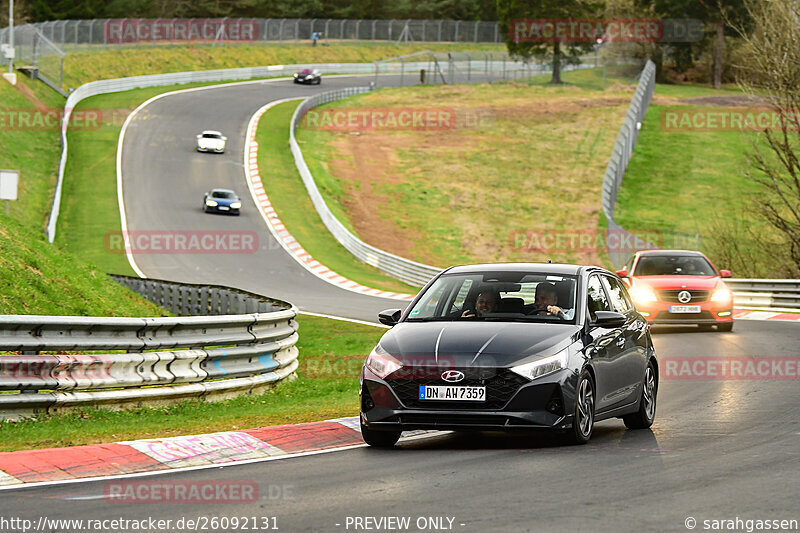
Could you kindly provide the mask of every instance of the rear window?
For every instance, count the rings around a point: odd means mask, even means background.
[[[700,256],[660,255],[644,255],[640,257],[633,275],[636,276],[690,275],[703,276],[713,276],[717,275],[713,268],[705,258]]]
[[[222,135],[221,134],[211,133],[205,133],[201,136],[204,138],[215,139],[221,139],[222,137]]]

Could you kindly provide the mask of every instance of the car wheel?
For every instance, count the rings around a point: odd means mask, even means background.
[[[393,447],[400,438],[401,432],[399,431],[378,431],[367,428],[361,419],[360,424],[362,437],[365,442],[372,447],[387,448]]]
[[[623,420],[627,428],[632,429],[643,429],[648,428],[652,425],[655,418],[658,384],[655,369],[652,362],[648,362],[644,378],[642,394],[638,411],[632,414],[624,416]]]
[[[723,323],[719,323],[717,327],[720,332],[728,332],[732,331],[733,327],[733,323],[732,321],[730,322]]]
[[[595,403],[594,386],[591,374],[588,370],[584,370],[581,374],[578,383],[574,414],[572,428],[567,432],[566,437],[567,442],[574,444],[586,444],[590,439],[593,431],[595,408]]]

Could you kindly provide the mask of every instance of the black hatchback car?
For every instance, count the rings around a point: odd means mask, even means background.
[[[591,438],[594,422],[618,416],[628,428],[650,428],[655,417],[658,382],[658,364],[647,322],[636,310],[620,278],[600,267],[546,264],[487,264],[451,267],[430,281],[404,312],[396,308],[379,313],[380,322],[394,327],[386,332],[363,365],[360,384],[361,430],[365,442],[373,446],[393,446],[404,430],[422,429],[500,431],[549,429],[560,431],[570,442],[585,443]]]

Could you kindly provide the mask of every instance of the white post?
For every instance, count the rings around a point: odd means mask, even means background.
[[[13,8],[14,0],[9,0],[9,45],[11,50],[15,49],[14,48],[14,29]],[[8,70],[9,74],[13,73],[13,59],[9,59]]]

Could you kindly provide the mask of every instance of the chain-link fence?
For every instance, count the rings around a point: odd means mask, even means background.
[[[502,52],[452,52],[436,53],[427,51],[374,62],[374,84],[375,88],[406,86],[421,84],[477,83],[501,81],[522,81],[530,83],[549,83],[552,76],[553,62],[542,59],[534,58],[526,62]],[[561,65],[561,81],[568,83],[577,83],[602,89],[611,84],[619,82],[632,83],[641,71],[644,60],[616,54],[609,50],[601,53],[582,56],[574,63]]]
[[[270,43],[305,43],[324,45],[334,41],[366,41],[400,43],[427,42],[458,43],[501,43],[504,37],[496,22],[437,20],[374,20],[225,18],[221,19],[115,19],[65,20],[27,24],[15,27],[15,42],[18,47],[26,45],[16,41],[21,32],[38,32],[66,53],[92,46],[115,47],[203,43],[215,45]],[[7,42],[7,28],[0,30],[0,42]]]
[[[64,51],[47,36],[41,30],[37,25],[28,24],[15,27],[14,32],[15,62],[18,68],[22,67],[34,77],[38,77],[55,89],[60,91],[63,80],[63,60],[65,55]],[[8,42],[8,28],[0,30],[0,42]]]

